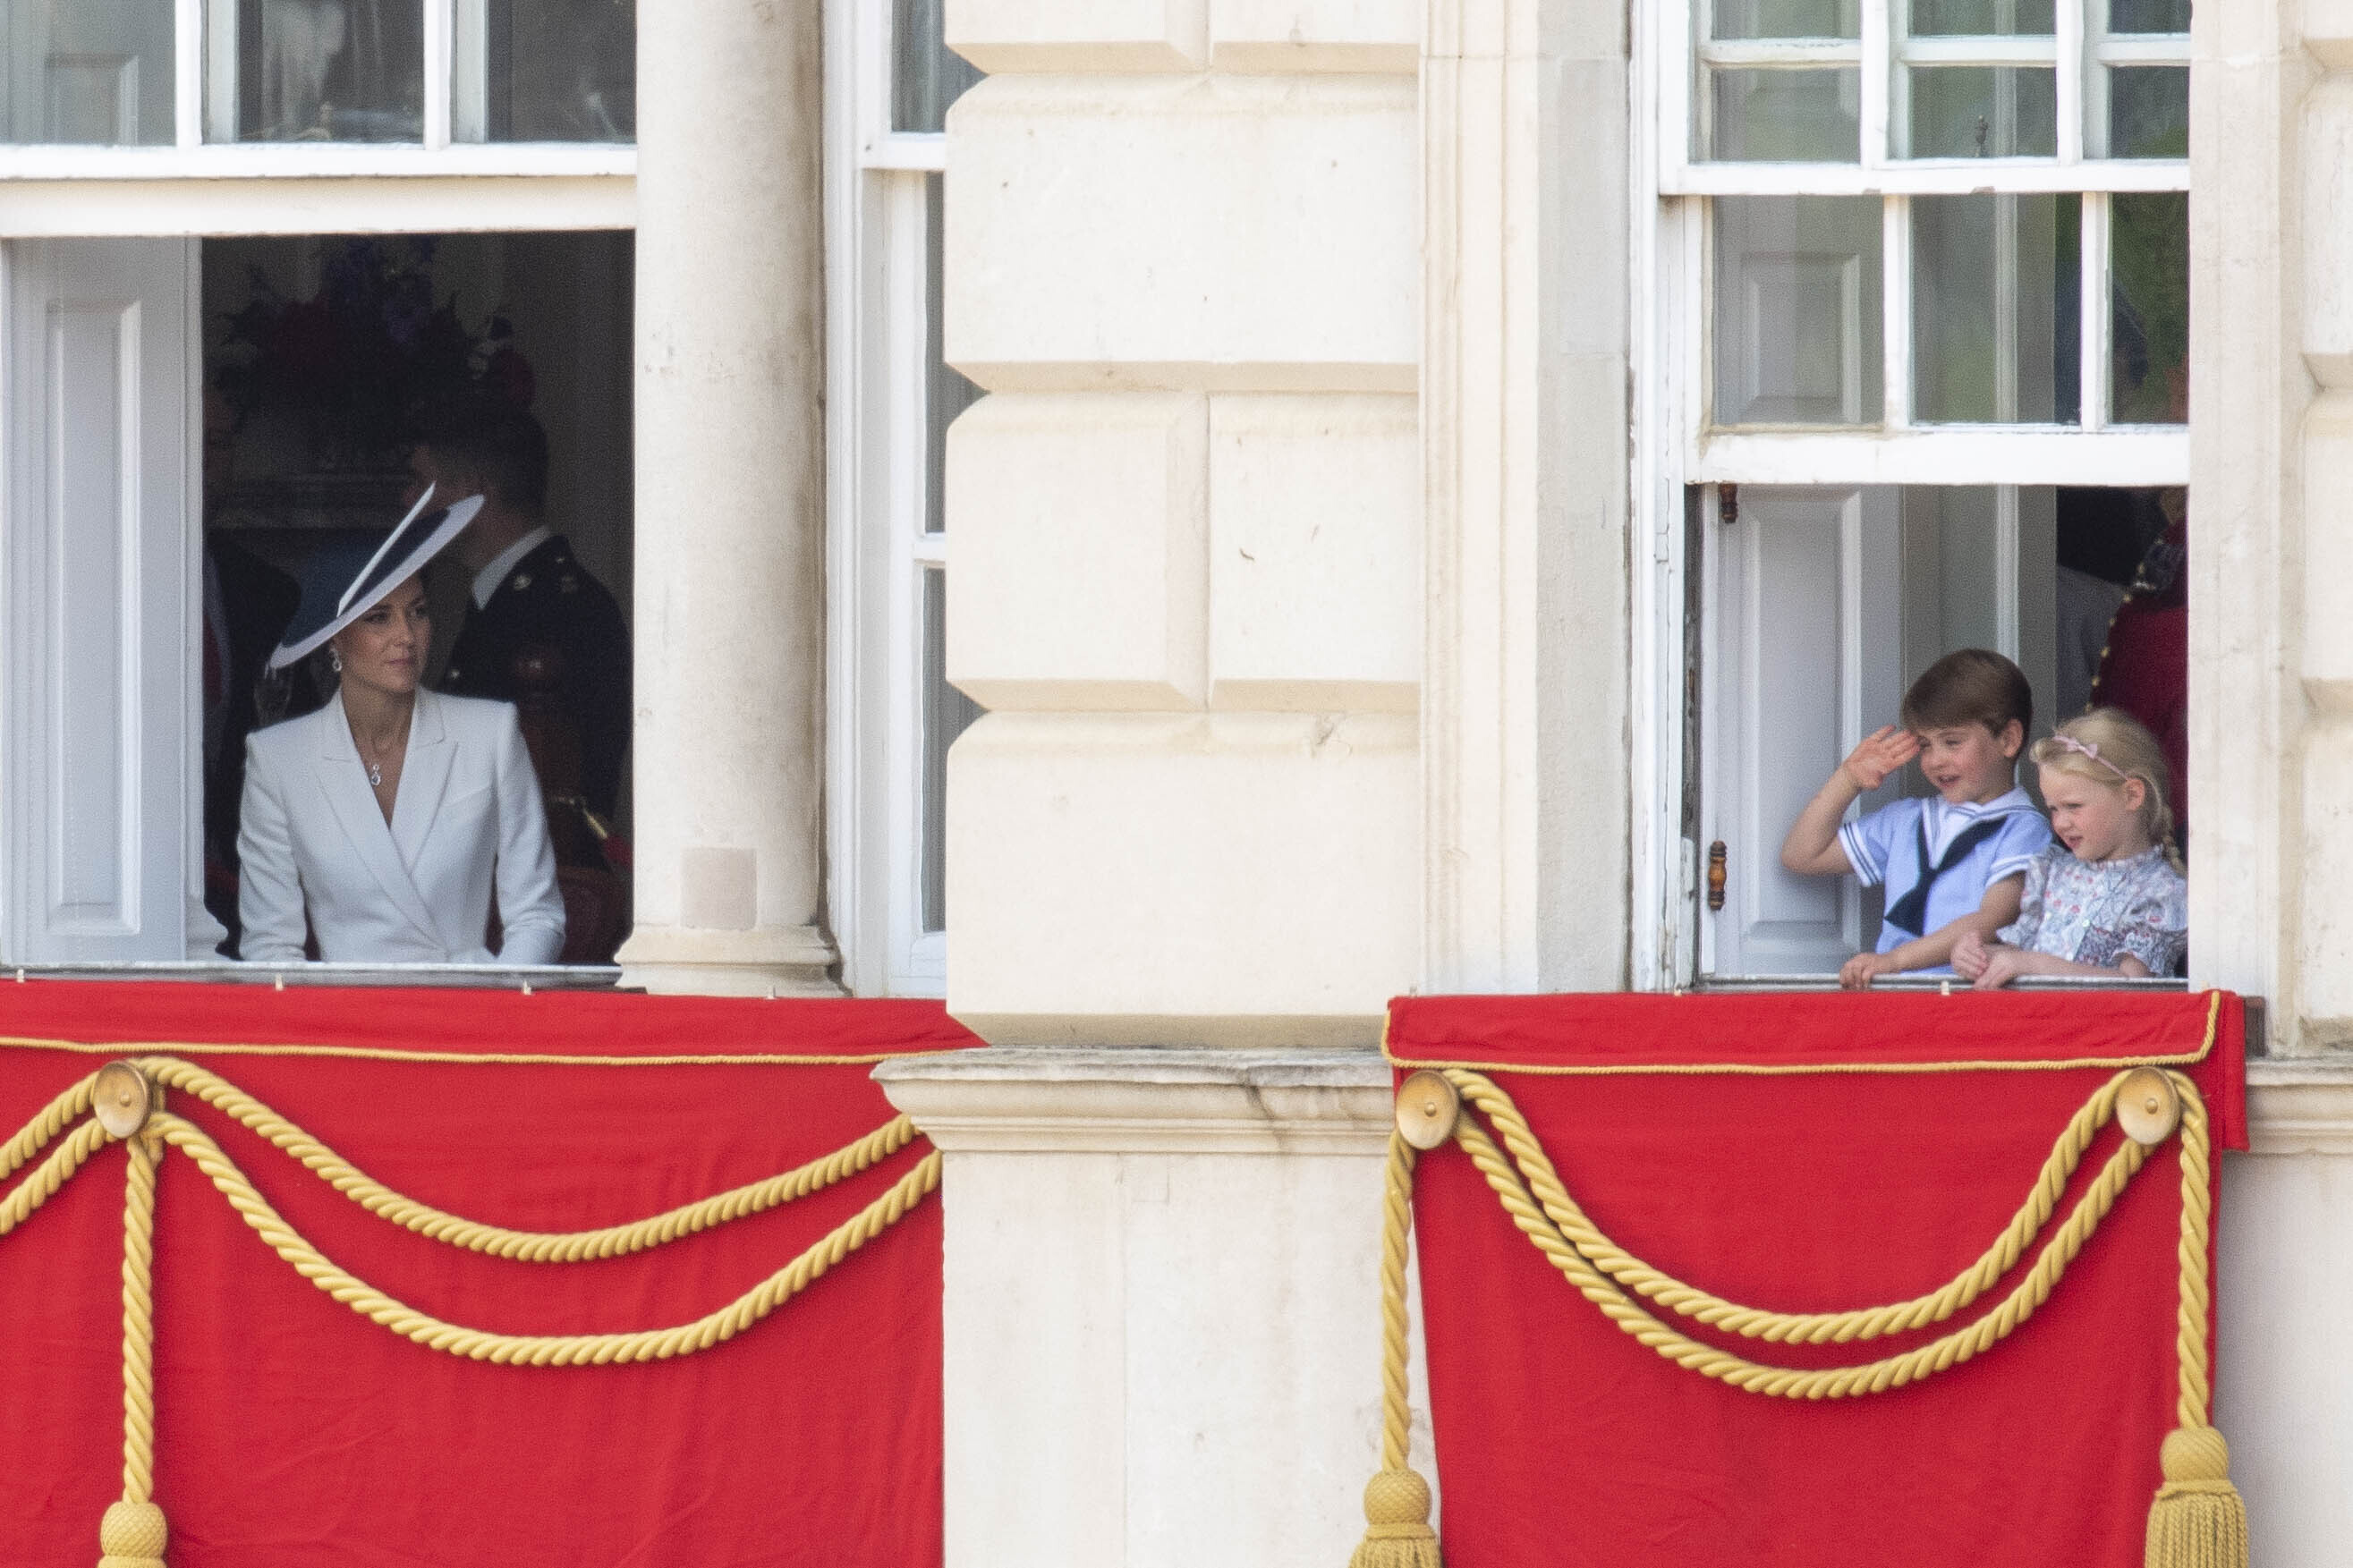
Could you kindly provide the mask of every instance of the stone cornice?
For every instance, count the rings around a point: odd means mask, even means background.
[[[894,1105],[913,1117],[935,1145],[949,1152],[1380,1153],[1390,1124],[1389,1069],[1378,1056],[1363,1051],[1260,1051],[1182,1048],[995,1048],[884,1064],[874,1075]],[[2248,1107],[2253,1152],[2264,1155],[2353,1154],[2353,1060],[2275,1058],[2253,1060],[2248,1066]]]
[[[2253,1152],[2263,1155],[2315,1154],[2353,1154],[2353,1060],[2332,1058],[2270,1058],[2248,1063],[2248,1113]]]
[[[1280,1052],[1178,1048],[1096,1049],[996,1047],[941,1057],[886,1063],[873,1075],[890,1099],[944,1152],[1092,1152],[1382,1154],[1391,1123],[1390,1073],[1383,1059],[1371,1052]]]

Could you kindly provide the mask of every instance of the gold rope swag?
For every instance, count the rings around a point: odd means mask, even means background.
[[[2194,1083],[2180,1072],[2145,1067],[2114,1075],[2073,1116],[2010,1224],[1978,1259],[1937,1289],[1904,1302],[1833,1313],[1785,1313],[1733,1303],[1677,1279],[1619,1247],[1577,1205],[1509,1094],[1481,1071],[1452,1068],[1415,1072],[1400,1086],[1386,1177],[1383,1241],[1383,1464],[1365,1495],[1368,1527],[1351,1568],[1440,1568],[1428,1484],[1409,1468],[1406,1274],[1415,1153],[1455,1141],[1471,1158],[1514,1225],[1577,1291],[1632,1338],[1679,1366],[1753,1394],[1792,1399],[1849,1398],[1898,1388],[1946,1371],[1993,1347],[2038,1310],[2153,1150],[2179,1136],[2180,1176],[2176,1425],[2161,1448],[2163,1481],[2151,1505],[2146,1537],[2145,1568],[2247,1568],[2248,1550],[2244,1504],[2228,1477],[2228,1445],[2211,1423],[2208,1353],[2211,1152],[2207,1112]],[[1748,1359],[1683,1334],[1653,1310],[1765,1343],[1849,1343],[1947,1322],[1979,1299],[2017,1264],[2045,1229],[2094,1139],[2113,1120],[2127,1133],[2010,1291],[1985,1315],[1911,1351],[1849,1366],[1801,1370]],[[1492,1123],[1503,1147],[1461,1109],[1466,1100]]]
[[[109,1507],[100,1526],[101,1568],[165,1568],[166,1521],[153,1499],[154,1415],[152,1258],[157,1167],[167,1148],[184,1152],[260,1238],[320,1290],[394,1333],[448,1354],[496,1363],[549,1366],[638,1363],[694,1353],[725,1342],[756,1323],[913,1209],[938,1187],[941,1156],[929,1152],[885,1192],[738,1299],[687,1324],[630,1332],[536,1336],[504,1334],[448,1323],[407,1306],[337,1267],[281,1217],[209,1135],[161,1106],[166,1088],[192,1094],[238,1121],[368,1212],[437,1241],[502,1258],[553,1264],[616,1257],[657,1247],[821,1191],[884,1160],[914,1139],[913,1125],[902,1115],[840,1150],[787,1172],[629,1224],[575,1232],[518,1232],[462,1218],[395,1193],[235,1086],[186,1060],[161,1056],[112,1063],[68,1088],[0,1147],[0,1182],[12,1176],[54,1142],[58,1146],[0,1202],[0,1237],[20,1225],[111,1141],[126,1144],[125,1247],[122,1270],[124,1453],[121,1499]]]

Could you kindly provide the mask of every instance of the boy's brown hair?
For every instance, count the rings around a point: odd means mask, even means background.
[[[2019,721],[2022,735],[2032,731],[2032,700],[2031,684],[2016,664],[1996,651],[1968,647],[1947,655],[1929,667],[1907,690],[1900,709],[1904,727],[1915,732],[1979,723],[1998,739],[2011,720]]]

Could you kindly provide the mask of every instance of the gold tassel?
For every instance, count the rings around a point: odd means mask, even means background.
[[[1382,1469],[1368,1483],[1365,1496],[1367,1531],[1352,1556],[1350,1568],[1442,1568],[1438,1540],[1429,1522],[1432,1497],[1427,1481],[1411,1468]]]
[[[2229,1447],[2221,1435],[2211,1426],[2176,1427],[2164,1440],[2161,1459],[2164,1479],[2151,1505],[2146,1538],[2145,1568],[2247,1568],[2249,1558],[2247,1519],[2243,1500],[2229,1479]]]
[[[152,1503],[120,1500],[109,1505],[100,1526],[101,1558],[98,1568],[165,1568],[164,1560],[169,1536],[163,1510]]]

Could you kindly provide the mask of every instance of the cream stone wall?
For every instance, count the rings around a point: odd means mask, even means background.
[[[995,1043],[1370,1045],[1386,999],[1419,981],[1420,498],[1419,481],[1418,14],[1399,3],[1086,5],[950,0],[950,44],[993,73],[950,113],[944,353],[989,393],[952,428],[946,485],[957,584],[948,615],[948,678],[990,710],[951,753],[948,829],[951,1010]]]
[[[1385,1071],[1368,1050],[1385,998],[1410,989],[1609,990],[1628,984],[1635,820],[1628,689],[1653,609],[1630,599],[1627,391],[1635,363],[1630,160],[1641,156],[1623,8],[1484,0],[950,0],[950,40],[994,74],[950,115],[946,353],[989,392],[950,435],[951,679],[988,707],[949,764],[950,1009],[1003,1049],[879,1075],[946,1154],[948,1563],[1340,1563],[1357,1533],[1351,1502],[1374,1454],[1374,1225]],[[2338,1342],[2353,1238],[2353,1071],[2325,1053],[2353,1036],[2353,0],[2225,0],[2196,10],[2192,213],[2192,888],[2196,980],[2270,998],[2272,1061],[2254,1071],[2255,1153],[2226,1162],[2219,1403],[2265,1565],[2338,1563],[2352,1521],[2353,1360]]]
[[[2353,247],[2353,8],[2337,0],[2260,0],[2196,8],[2193,23],[2191,263],[2191,909],[2193,979],[2270,998],[2272,1051],[2295,1057],[2353,1043],[2353,882],[2338,873],[2353,858],[2353,595],[2344,498],[2353,492],[2353,293],[2346,264]]]

